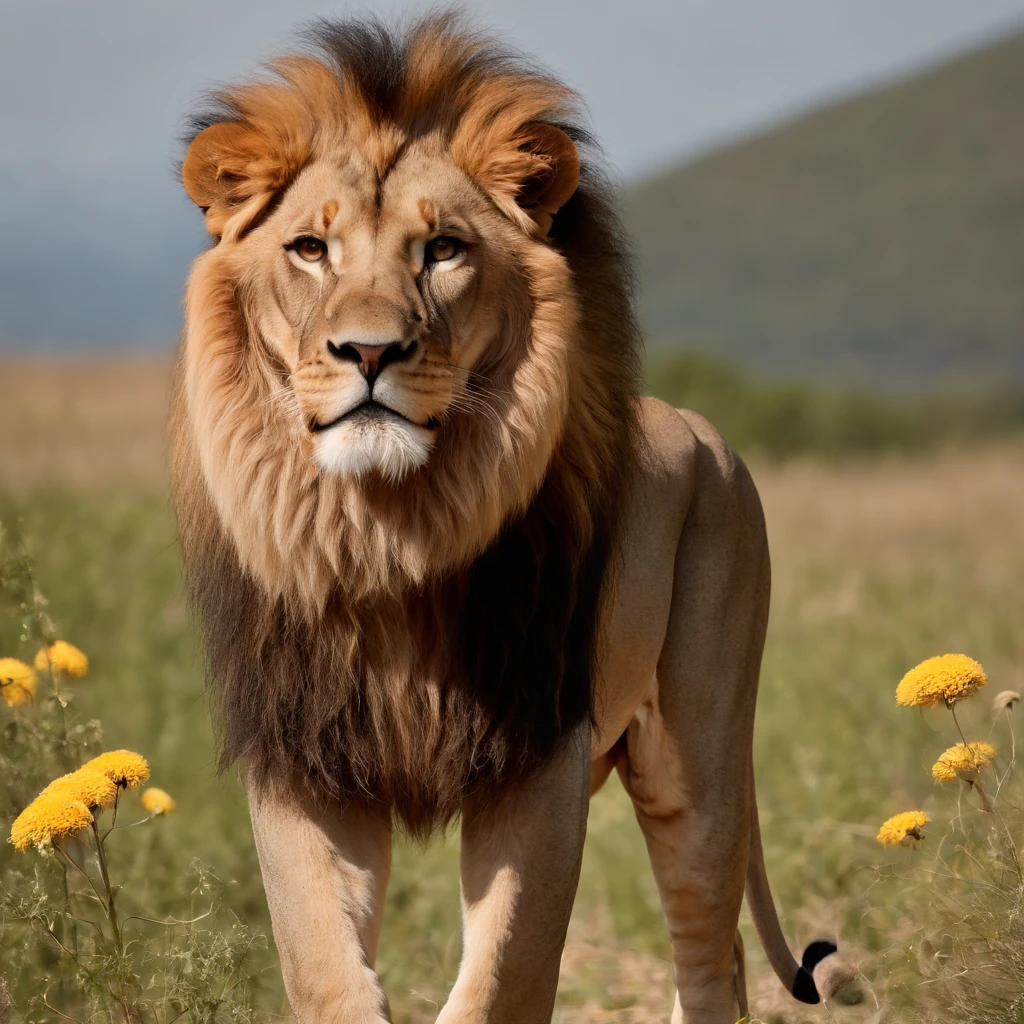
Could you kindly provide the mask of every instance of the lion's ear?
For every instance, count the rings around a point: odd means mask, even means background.
[[[236,238],[263,212],[276,192],[285,185],[296,170],[296,154],[285,153],[273,140],[246,124],[228,121],[214,124],[198,133],[190,145],[182,166],[182,182],[189,196],[205,213],[207,231],[218,237],[229,235]]]
[[[552,125],[538,122],[525,125],[513,138],[510,144],[493,153],[476,175],[481,184],[509,215],[521,210],[541,235],[548,235],[555,215],[577,190],[580,174],[580,159],[575,144],[564,131]]]

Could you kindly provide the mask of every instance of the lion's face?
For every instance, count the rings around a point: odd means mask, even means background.
[[[328,41],[325,59],[303,54],[273,62],[275,77],[226,88],[188,146],[181,177],[216,242],[194,262],[187,288],[175,446],[179,489],[187,459],[189,487],[211,503],[242,564],[266,590],[321,609],[341,577],[359,594],[381,593],[468,565],[536,497],[568,435],[615,425],[595,381],[628,377],[628,360],[590,351],[615,327],[620,277],[606,230],[598,226],[574,137],[574,97],[558,83],[498,58],[479,39],[454,33],[443,17],[412,33],[387,74],[342,40]],[[591,443],[564,457],[590,467]],[[579,300],[578,281],[587,282],[586,313]]]
[[[425,464],[449,410],[470,400],[472,370],[498,333],[510,265],[523,233],[508,222],[440,147],[420,142],[409,147],[384,179],[355,152],[306,166],[285,193],[278,207],[239,244],[251,314],[263,340],[287,371],[287,383],[316,463],[326,472],[358,476],[375,469],[392,481]]]

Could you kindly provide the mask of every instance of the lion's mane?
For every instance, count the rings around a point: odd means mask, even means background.
[[[280,371],[247,319],[245,288],[219,244],[198,258],[191,274],[171,424],[172,488],[188,583],[204,640],[225,766],[242,757],[261,781],[297,775],[337,798],[383,804],[411,830],[422,834],[449,821],[470,793],[511,784],[551,756],[563,740],[592,716],[600,610],[614,562],[620,509],[638,441],[635,404],[639,344],[632,303],[629,257],[603,176],[592,166],[593,144],[575,119],[573,96],[565,87],[444,16],[396,34],[375,22],[321,22],[313,32],[314,51],[273,65],[280,78],[226,90],[211,115],[195,125],[233,121],[266,149],[239,180],[236,208],[269,209],[338,117],[363,124],[364,146],[386,164],[409,137],[440,130],[467,170],[480,146],[498,145],[528,122],[555,123],[575,141],[584,159],[579,189],[557,214],[546,246],[522,268],[525,301],[509,320],[477,374],[478,400],[451,415],[428,464],[398,483],[348,481],[317,472],[293,429]]]

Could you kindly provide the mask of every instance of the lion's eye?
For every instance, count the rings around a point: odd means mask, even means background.
[[[426,245],[425,256],[426,262],[430,264],[450,261],[460,254],[465,248],[464,243],[453,237],[442,236],[432,240]]]
[[[326,252],[326,244],[318,238],[311,236],[303,236],[291,243],[289,247],[294,251],[304,260],[308,262],[317,262],[322,259]]]

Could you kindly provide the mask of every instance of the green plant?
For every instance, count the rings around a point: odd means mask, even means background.
[[[1010,742],[1009,759],[999,763],[996,749],[988,740],[968,739],[957,716],[957,707],[988,682],[982,666],[961,654],[931,658],[906,674],[897,689],[897,703],[913,707],[941,706],[949,710],[959,741],[939,755],[930,773],[936,781],[959,788],[955,805],[939,801],[933,813],[903,812],[884,822],[877,839],[884,844],[911,847],[908,861],[894,863],[880,872],[881,886],[901,890],[908,935],[889,955],[889,996],[912,1019],[928,1022],[955,1020],[967,1024],[1018,1024],[1024,1020],[1024,870],[1018,850],[1024,831],[1024,816],[1018,803],[1022,787],[1015,777],[1016,747],[1011,710],[1020,697],[1015,691],[1001,691],[992,703],[993,722],[988,738],[1000,727]],[[935,829],[926,826],[941,823],[944,829],[929,857],[917,849]]]
[[[59,1020],[151,1024],[233,1022],[244,1024],[267,1018],[256,1009],[257,955],[267,943],[224,908],[222,883],[200,860],[193,860],[188,878],[158,879],[161,892],[177,889],[176,916],[159,918],[146,906],[153,874],[167,871],[165,817],[174,803],[162,790],[147,790],[138,801],[130,793],[149,777],[145,759],[126,750],[102,754],[102,728],[99,720],[78,721],[74,688],[96,684],[69,680],[86,672],[86,658],[69,644],[53,645],[57,633],[28,560],[0,530],[0,613],[19,618],[19,642],[25,650],[41,648],[33,663],[8,657],[0,665],[4,710],[0,773],[5,780],[0,811],[12,825],[11,843],[0,855],[0,1006],[0,1020],[7,1009],[24,1022]]]

